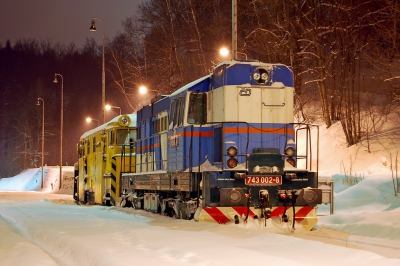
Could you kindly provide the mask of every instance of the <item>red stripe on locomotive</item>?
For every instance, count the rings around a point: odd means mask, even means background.
[[[240,216],[247,215],[248,209],[248,207],[242,206],[234,206],[236,207],[232,207]],[[255,215],[251,209],[249,211],[249,216],[253,218],[254,218]]]
[[[209,208],[203,207],[203,210],[207,212],[214,220],[220,224],[225,224],[230,221],[228,217],[226,217],[224,213],[223,213],[216,207],[211,207]]]
[[[309,206],[304,206],[302,207],[296,209],[298,209],[296,212],[296,216],[295,220],[298,222],[299,222],[303,221],[306,216],[313,210],[313,207]],[[281,215],[283,215],[285,208],[284,206],[279,206],[277,207],[271,211],[270,217],[277,217]],[[293,208],[289,206],[286,206],[286,213],[290,211],[292,212],[291,208]]]

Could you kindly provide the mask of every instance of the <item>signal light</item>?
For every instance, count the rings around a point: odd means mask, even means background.
[[[296,167],[296,161],[291,157],[294,157],[296,155],[296,151],[292,146],[291,148],[290,146],[285,148],[285,154],[288,158],[286,159],[286,163],[287,162],[294,167]]]
[[[291,165],[294,167],[296,166],[296,163],[294,159],[292,158],[288,158],[286,161]]]
[[[234,146],[230,146],[227,150],[227,152],[228,156],[233,157],[237,155],[237,148]]]
[[[234,156],[236,156],[238,151],[236,147],[234,146],[230,146],[227,150],[227,154],[230,158],[227,161],[227,165],[229,168],[233,168],[237,166],[238,162],[237,159],[234,158]]]
[[[292,157],[295,156],[295,149],[292,147],[286,147],[285,152],[285,153],[288,157]]]
[[[227,160],[227,164],[229,168],[233,168],[237,166],[238,162],[235,158],[232,157]]]

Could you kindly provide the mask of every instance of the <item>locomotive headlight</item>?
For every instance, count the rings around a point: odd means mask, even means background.
[[[256,83],[259,84],[266,84],[266,83],[269,79],[269,74],[268,70],[267,70],[263,68],[258,68],[254,71],[253,76],[253,78]]]
[[[229,168],[233,168],[237,166],[238,162],[235,158],[232,157],[227,160],[227,165]]]
[[[237,148],[234,146],[230,146],[227,150],[227,152],[228,156],[233,157],[237,155]]]
[[[260,73],[259,72],[255,72],[253,75],[253,79],[257,82],[260,78]]]
[[[285,154],[289,157],[293,157],[295,154],[295,149],[292,147],[287,147],[285,150]]]
[[[261,79],[265,81],[267,81],[269,76],[268,77],[268,73],[262,73],[261,75]]]
[[[119,125],[124,127],[129,126],[129,125],[131,122],[131,121],[130,117],[126,115],[123,115],[118,119],[118,123]]]

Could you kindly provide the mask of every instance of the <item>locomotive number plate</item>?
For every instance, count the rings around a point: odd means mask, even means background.
[[[281,185],[282,183],[282,176],[246,176],[245,180],[245,184],[248,185]]]

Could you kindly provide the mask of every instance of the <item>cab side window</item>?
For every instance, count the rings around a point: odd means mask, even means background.
[[[171,130],[175,129],[174,128],[174,121],[176,114],[176,104],[177,100],[174,100],[171,105],[170,118],[169,120],[170,122],[168,129]]]
[[[109,131],[109,146],[113,146],[114,142],[114,131],[110,130],[112,131]]]
[[[190,94],[189,100],[189,104],[187,118],[188,116],[187,122],[190,124],[199,124],[206,123],[207,121],[207,108],[206,104],[207,102],[207,98],[205,93],[199,93],[195,92]]]
[[[90,154],[90,138],[88,138],[87,141],[87,154]]]
[[[171,130],[178,128],[183,126],[184,108],[185,104],[184,97],[179,97],[181,98],[175,99],[172,103],[171,108],[171,112],[169,118],[170,123],[168,129]]]

